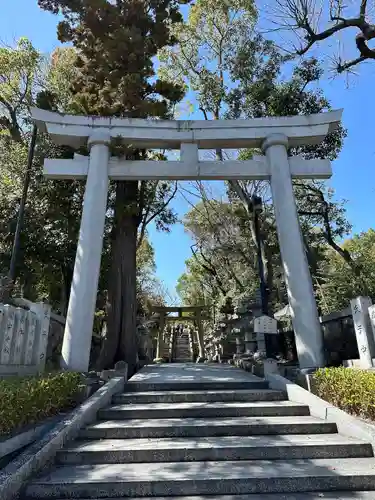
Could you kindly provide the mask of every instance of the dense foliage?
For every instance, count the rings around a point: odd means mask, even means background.
[[[324,368],[317,371],[313,377],[313,390],[316,395],[328,402],[349,413],[365,418],[375,420],[375,373],[363,370],[352,370],[341,367],[339,368]]]
[[[76,404],[81,386],[81,378],[79,374],[75,373],[60,373],[42,377],[10,378],[0,379],[0,436],[13,433],[27,425],[36,424],[47,417],[55,415],[63,410],[67,410]]]
[[[60,111],[74,112],[74,95],[66,82],[74,80],[78,70],[73,64],[76,59],[76,51],[73,47],[59,48],[48,57],[42,56],[27,39],[22,39],[13,47],[0,49],[0,73],[2,77],[0,88],[0,275],[6,275],[8,271],[26,165],[27,154],[30,137],[30,107],[40,103],[40,92],[52,96],[50,104]],[[58,158],[71,158],[73,154],[70,148],[54,146],[46,135],[39,133],[28,193],[25,216],[21,238],[21,245],[17,263],[17,279],[14,294],[21,294],[33,301],[44,300],[51,304],[55,312],[65,315],[67,310],[83,201],[84,185],[82,181],[46,180],[43,175],[43,162],[45,157]],[[141,314],[149,300],[163,301],[163,291],[155,275],[154,254],[147,237],[147,224],[154,220],[159,229],[166,229],[175,219],[175,215],[167,205],[175,190],[175,184],[148,183],[142,191],[144,198],[144,207],[138,232],[137,247],[137,273],[136,280],[137,302],[135,312]],[[97,306],[99,321],[95,322],[96,333],[101,333],[100,329],[105,326],[109,276],[111,239],[114,217],[115,189],[111,186],[106,222],[103,255]]]
[[[342,245],[342,249],[347,252],[351,257],[349,261],[342,258],[342,256],[330,248],[325,248],[324,257],[320,263],[320,268],[321,284],[317,291],[322,310],[325,312],[330,312],[348,307],[349,302],[352,298],[360,295],[369,296],[374,300],[375,298],[375,232],[372,228],[366,232],[360,233],[345,241]]]

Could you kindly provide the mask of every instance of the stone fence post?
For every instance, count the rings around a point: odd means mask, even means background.
[[[373,367],[373,359],[375,356],[375,343],[370,321],[369,309],[372,303],[370,298],[368,297],[359,296],[351,300],[350,303],[358,348],[361,368],[367,369]]]

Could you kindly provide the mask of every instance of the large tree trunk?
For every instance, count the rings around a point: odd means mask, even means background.
[[[116,361],[123,360],[128,363],[129,377],[133,374],[136,368],[137,358],[136,323],[136,312],[137,308],[136,293],[136,254],[138,219],[138,181],[118,181],[116,188],[116,198],[112,244],[110,277],[108,289],[107,319],[107,330],[98,362],[99,368],[112,368]]]

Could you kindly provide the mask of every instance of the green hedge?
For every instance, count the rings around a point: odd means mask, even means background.
[[[340,367],[341,368],[324,368],[319,370],[314,374],[313,381],[313,389],[314,393],[326,401],[349,413],[368,419],[375,420],[375,373],[362,370],[357,370]]]
[[[62,373],[52,374],[42,377],[8,378],[0,380],[0,436],[10,434],[27,425],[36,423],[41,421],[45,418],[56,414],[61,410],[73,407],[81,386],[81,378],[78,373],[64,372]]]

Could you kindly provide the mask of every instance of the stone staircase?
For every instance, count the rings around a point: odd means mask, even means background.
[[[80,437],[58,453],[56,463],[48,470],[27,485],[22,499],[56,499],[79,498],[83,499],[116,498],[173,498],[182,500],[317,500],[322,498],[375,500],[375,461],[371,444],[338,435],[336,424],[310,417],[309,407],[287,401],[284,393],[269,389],[266,382],[232,367],[221,365],[178,365],[172,364],[146,368],[145,375],[136,375],[126,386],[127,392],[114,397],[112,406],[99,411],[97,421],[81,431]]]
[[[176,336],[174,354],[174,361],[178,363],[183,363],[192,361],[192,356],[189,331],[185,329]]]

